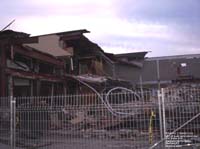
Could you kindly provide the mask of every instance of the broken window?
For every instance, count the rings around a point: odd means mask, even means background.
[[[81,60],[79,63],[79,74],[88,74],[90,71],[91,64],[91,60],[89,59],[84,59],[86,60]]]
[[[50,82],[45,81],[41,81],[40,94],[40,96],[48,96],[52,95],[52,83]]]
[[[70,74],[74,69],[73,66],[73,59],[71,58],[67,58],[65,62],[66,68],[66,73]]]
[[[31,59],[30,59],[19,54],[15,54],[14,58],[13,60],[9,59],[7,59],[7,67],[15,69],[18,69],[26,71],[30,71],[31,67]]]
[[[102,62],[98,59],[100,58],[94,57],[90,57],[92,58],[83,58],[80,60],[79,61],[79,74],[91,74],[102,75],[104,74],[103,70],[103,66]]]
[[[53,66],[46,63],[39,62],[39,73],[52,74],[54,73],[54,67]]]
[[[54,74],[58,76],[64,75],[63,74],[63,70],[59,68],[54,68]]]
[[[19,96],[17,97],[21,96],[20,97],[26,96],[30,96],[31,92],[31,85],[30,80],[26,79],[18,78],[14,78],[13,81],[14,84],[13,91],[14,96]]]

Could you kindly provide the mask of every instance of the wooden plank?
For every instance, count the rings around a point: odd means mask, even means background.
[[[21,70],[17,70],[8,68],[6,70],[6,74],[7,74],[17,77],[31,79],[37,79],[53,82],[63,82],[64,80],[64,78],[63,77],[59,77],[54,75],[37,73],[27,72]]]

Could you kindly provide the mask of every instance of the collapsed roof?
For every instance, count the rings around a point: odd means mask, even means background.
[[[106,54],[113,62],[122,64],[126,65],[130,65],[134,67],[142,68],[143,66],[143,61],[144,63],[145,55],[149,52],[137,52],[133,53],[129,53],[119,54],[106,53]]]
[[[19,41],[21,42],[23,47],[29,50],[36,50],[43,53],[48,54],[55,57],[66,57],[73,56],[74,54],[74,49],[78,47],[81,47],[81,53],[75,53],[77,54],[81,54],[82,56],[87,55],[85,56],[94,55],[99,55],[111,64],[115,64],[120,63],[118,64],[130,65],[134,67],[142,68],[145,56],[148,52],[139,52],[131,53],[119,54],[105,53],[101,47],[97,44],[92,42],[82,34],[90,32],[85,29],[81,29],[81,30],[68,31],[64,32],[54,33],[35,36],[30,37],[30,34],[27,34],[22,32],[18,32],[10,30],[7,30],[0,32],[0,38],[5,38],[12,37],[17,38],[18,43]],[[28,43],[27,41],[28,38]]]
[[[24,44],[24,47],[29,48],[37,49],[38,50],[42,52],[50,54],[54,56],[59,57],[72,56],[73,54],[73,47],[67,47],[65,40],[73,39],[78,38],[84,34],[82,33],[86,33],[90,32],[84,29],[82,30],[77,30],[65,32],[54,33],[48,34],[43,35],[35,36],[34,37],[38,38],[38,43],[34,43]]]

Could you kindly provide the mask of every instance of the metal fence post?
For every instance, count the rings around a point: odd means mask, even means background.
[[[165,110],[165,92],[163,88],[161,89],[161,93],[162,107],[162,112],[163,126],[163,133],[164,137],[163,135],[164,140],[164,144],[163,142],[165,148],[165,138],[167,137],[166,134],[166,123]]]
[[[158,104],[159,108],[158,106],[159,110],[159,120],[160,130],[160,134],[162,140],[164,138],[163,133],[163,125],[162,121],[163,123],[162,112],[162,104],[161,99],[162,95],[160,90],[158,90],[157,94],[158,92]]]
[[[11,143],[10,141],[11,145],[11,149],[15,149],[15,133],[16,129],[15,131],[16,125],[16,102],[15,98],[12,97],[14,96],[10,96],[10,106],[11,110],[10,123],[10,139]]]

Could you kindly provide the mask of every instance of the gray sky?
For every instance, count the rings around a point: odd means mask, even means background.
[[[0,16],[1,20],[0,27],[1,29],[14,19],[16,19],[15,23],[9,28],[14,30],[26,32],[34,35],[38,35],[48,33],[64,31],[80,29],[87,29],[91,31],[91,33],[86,35],[92,40],[97,43],[107,52],[119,53],[145,51],[153,51],[146,56],[158,56],[184,54],[200,53],[200,0],[103,0],[99,1],[91,0],[1,0],[0,11]]]

